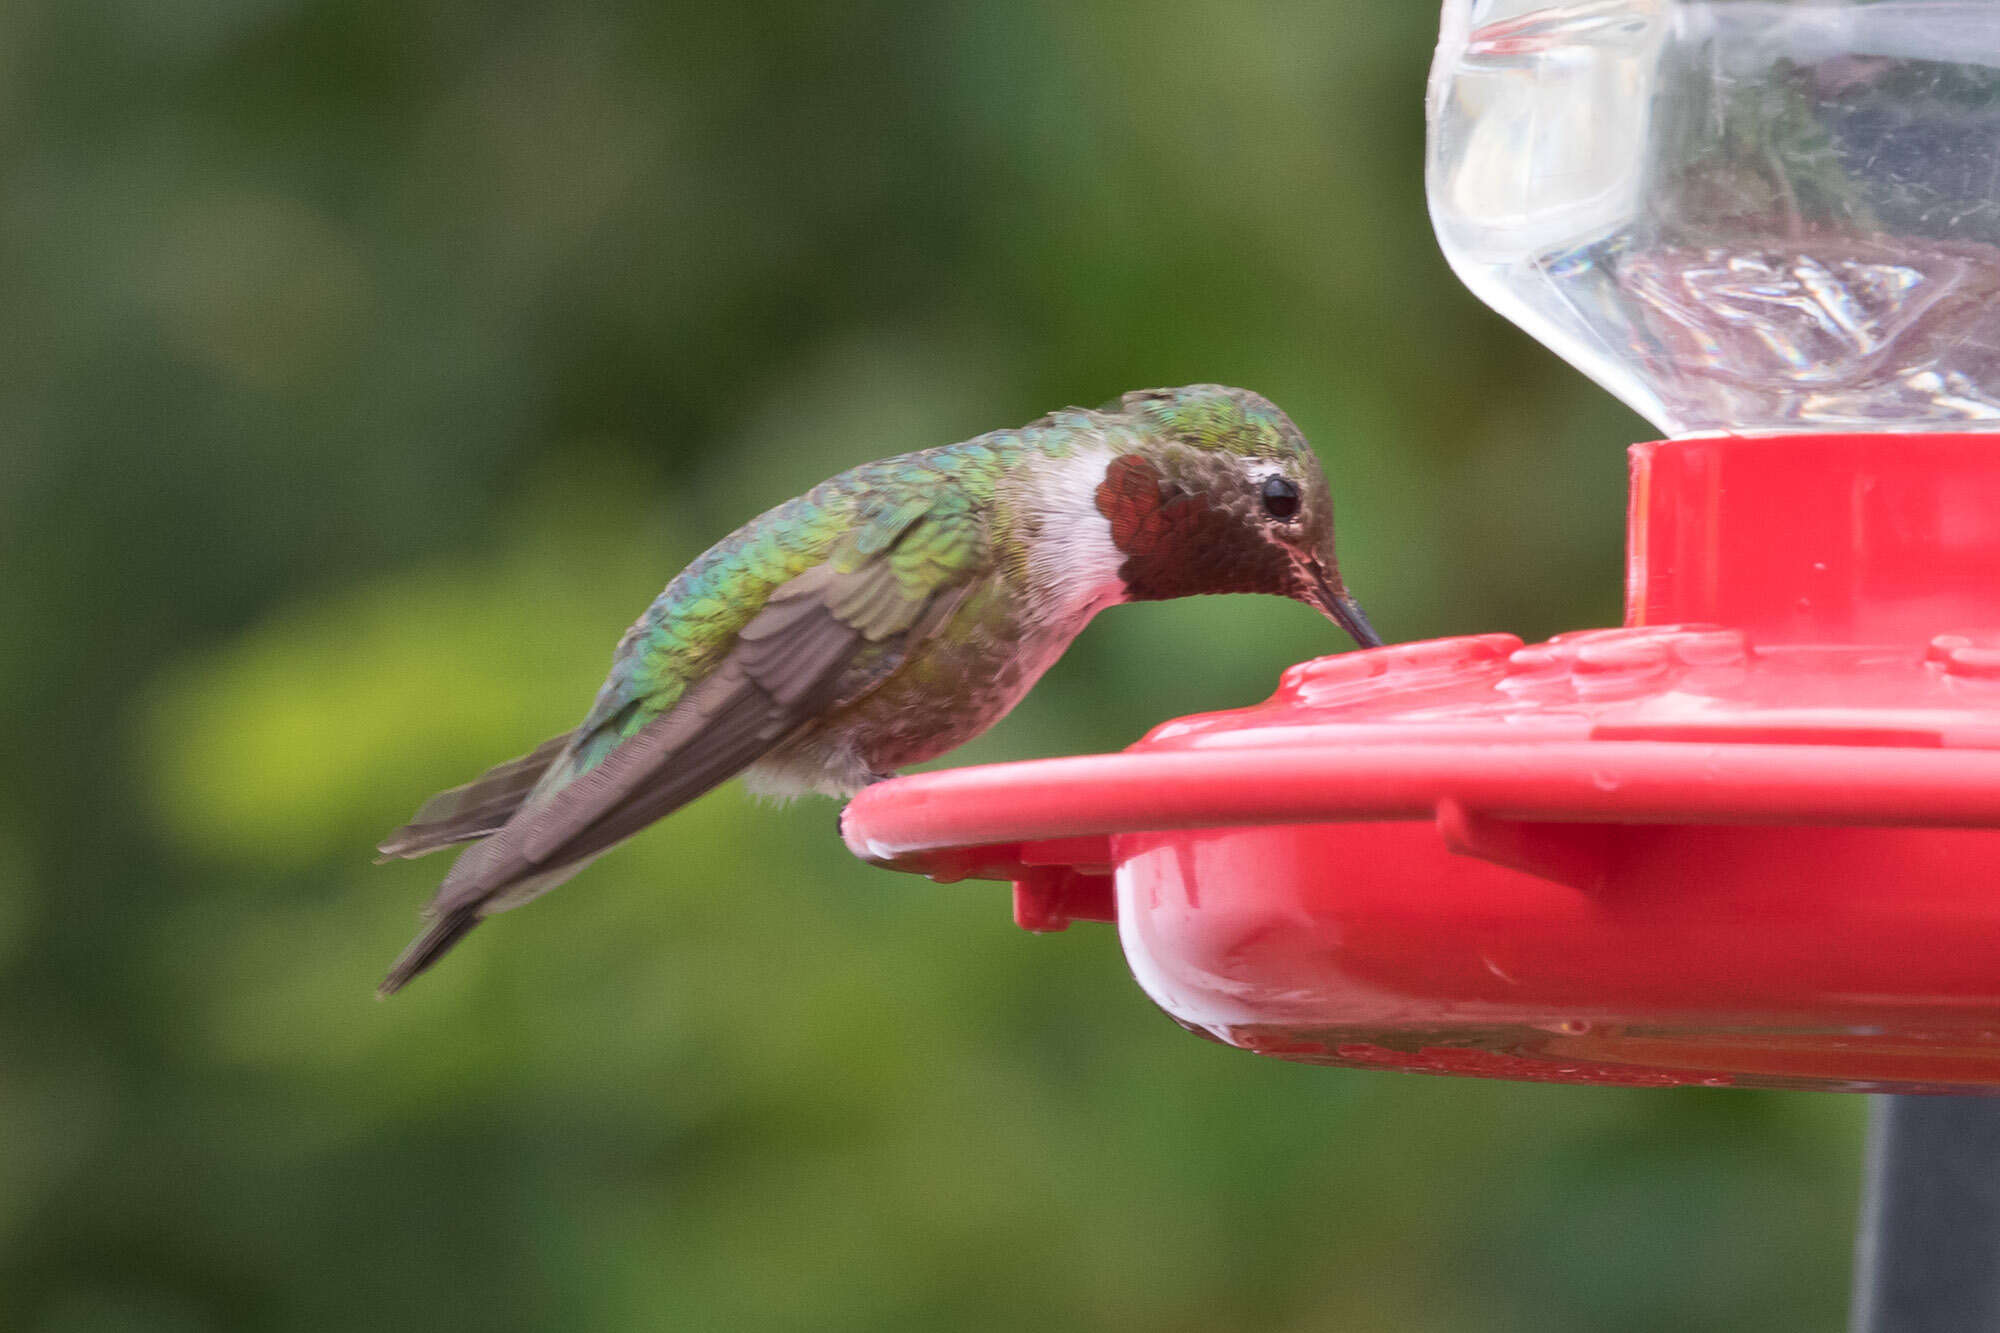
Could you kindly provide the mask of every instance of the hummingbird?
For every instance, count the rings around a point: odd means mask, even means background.
[[[430,800],[378,847],[383,859],[413,857],[469,841],[424,912],[427,924],[380,984],[385,997],[431,966],[484,918],[544,894],[641,829],[739,773],[761,795],[846,795],[979,736],[1007,714],[1098,612],[1117,603],[1228,593],[1279,594],[1320,610],[1365,648],[1382,643],[1337,570],[1330,490],[1308,442],[1284,412],[1256,393],[1214,384],[1130,392],[1098,409],[1061,409],[1024,426],[854,467],[749,521],[685,567],[620,639],[609,676],[579,727]]]

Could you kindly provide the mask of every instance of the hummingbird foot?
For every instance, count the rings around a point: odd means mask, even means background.
[[[893,778],[898,775],[892,773],[870,772],[863,775],[858,786],[864,788]],[[836,835],[845,840],[844,823],[847,807],[844,803],[836,814]]]

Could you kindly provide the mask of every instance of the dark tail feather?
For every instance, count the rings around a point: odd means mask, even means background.
[[[452,909],[433,922],[398,958],[378,988],[378,998],[387,998],[431,966],[477,925],[482,918],[476,903]]]
[[[407,824],[390,834],[378,847],[381,860],[419,856],[453,844],[487,836],[505,824],[567,746],[572,736],[567,733],[544,742],[529,754],[496,766],[472,782],[440,793],[427,800]]]

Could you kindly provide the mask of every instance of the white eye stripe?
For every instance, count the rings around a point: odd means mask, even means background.
[[[1306,487],[1295,468],[1283,460],[1267,457],[1241,457],[1233,460],[1237,471],[1245,483],[1258,488],[1268,479],[1275,476],[1290,482],[1303,493]]]

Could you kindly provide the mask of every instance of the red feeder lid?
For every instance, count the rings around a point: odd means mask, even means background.
[[[1537,646],[1496,634],[1400,645],[1299,664],[1259,707],[1168,722],[1123,753],[961,769],[896,779],[857,796],[843,818],[848,845],[866,860],[938,877],[1012,879],[1017,922],[1032,930],[1114,918],[1139,984],[1181,1024],[1243,1048],[1311,1063],[1629,1086],[1740,1085],[1911,1092],[2000,1089],[2000,576],[2000,450],[1990,436],[1966,434],[1710,437],[1634,447],[1627,628],[1567,634]]]

